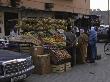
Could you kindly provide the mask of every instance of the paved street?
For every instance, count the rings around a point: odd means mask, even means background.
[[[77,65],[76,66],[71,69],[73,70],[63,73],[59,74],[51,73],[53,74],[43,75],[33,75],[27,79],[26,78],[26,82],[110,82],[110,56],[108,56],[104,55],[103,48],[104,44],[100,43],[101,44],[97,44],[98,50],[98,54],[101,54],[102,55],[102,59],[95,62],[97,63],[93,64],[89,64]]]

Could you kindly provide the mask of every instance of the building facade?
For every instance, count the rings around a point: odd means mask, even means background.
[[[93,15],[98,15],[100,18],[101,24],[104,25],[109,25],[110,23],[110,21],[108,21],[108,18],[110,19],[110,14],[109,17],[108,16],[108,11],[103,11],[99,10],[101,11],[95,10],[90,13]]]
[[[89,14],[90,6],[90,0],[21,0],[22,4],[22,6],[25,6],[27,8],[31,8],[36,9],[43,10],[47,9],[45,8],[46,6],[45,5],[49,3],[54,6],[52,6],[52,11],[62,11],[67,12],[78,13],[85,14]]]
[[[14,27],[15,22],[11,21],[9,21],[9,20],[21,18],[32,17],[47,17],[62,18],[66,18],[70,16],[70,17],[74,17],[74,15],[77,16],[85,15],[89,15],[90,7],[90,0],[0,0],[0,14],[1,12],[0,17],[1,15],[0,21],[1,25],[0,23],[0,35],[4,36],[5,35],[9,35],[9,31]],[[2,24],[1,22],[2,20]]]

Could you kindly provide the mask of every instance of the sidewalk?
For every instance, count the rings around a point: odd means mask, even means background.
[[[27,79],[26,80],[25,82],[110,82],[110,56],[108,56],[104,55],[103,48],[104,44],[99,44],[101,43],[97,44],[98,46],[98,54],[102,54],[102,59],[97,61],[96,62],[95,64],[91,64],[87,63],[89,64],[76,65],[76,66],[72,68],[73,69],[69,71],[64,73],[58,74],[52,73],[54,74],[42,75],[33,75]]]

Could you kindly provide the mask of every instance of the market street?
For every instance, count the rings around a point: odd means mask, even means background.
[[[26,80],[25,82],[110,82],[110,56],[106,56],[103,51],[103,47],[104,45],[103,43],[99,43],[97,44],[98,54],[101,54],[102,55],[102,59],[97,61],[96,62],[95,64],[91,64],[87,63],[89,64],[76,65],[76,66],[72,68],[73,69],[69,71],[64,73],[59,74],[51,73],[53,74],[43,75],[34,75],[34,74],[27,79]]]

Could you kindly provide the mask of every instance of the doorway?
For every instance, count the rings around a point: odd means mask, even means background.
[[[13,19],[18,19],[18,13],[5,12],[4,15],[4,24],[5,34],[6,36],[10,35],[10,30],[11,32],[12,28],[13,30],[16,24],[16,20]]]

